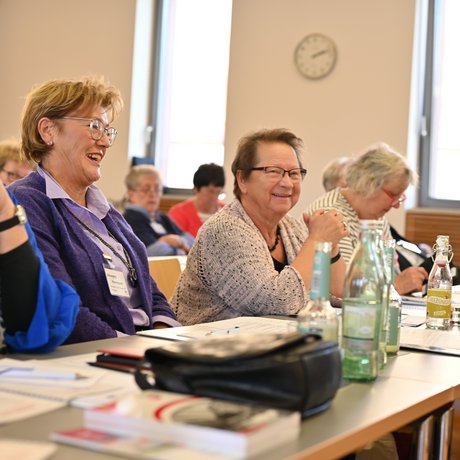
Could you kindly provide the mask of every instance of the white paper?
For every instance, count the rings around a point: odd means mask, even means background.
[[[161,338],[172,340],[191,340],[211,336],[239,334],[239,335],[248,334],[262,334],[275,333],[282,334],[296,331],[296,321],[283,319],[260,317],[239,317],[230,319],[187,326],[156,330],[139,331],[138,335]]]
[[[56,401],[45,400],[23,395],[16,395],[0,391],[0,424],[4,424],[13,422],[51,411],[65,406],[65,403]],[[3,449],[0,447],[1,456],[2,460],[6,457],[3,456]],[[15,457],[22,459],[22,457]]]
[[[401,330],[400,342],[402,347],[418,349],[426,351],[456,355],[460,356],[460,336],[457,330],[446,331],[438,330],[434,330],[423,328],[411,328],[403,327]]]

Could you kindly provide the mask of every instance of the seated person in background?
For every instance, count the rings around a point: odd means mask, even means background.
[[[322,180],[323,186],[326,191],[327,192],[339,187],[343,187],[346,185],[345,178],[346,170],[348,166],[352,163],[353,159],[350,157],[343,156],[337,158],[326,165],[325,169],[323,171]]]
[[[80,300],[73,288],[61,281],[53,279],[38,247],[22,208],[16,206],[16,201],[9,196],[3,185],[0,185],[0,340],[2,351],[23,352],[50,352],[64,341],[74,328]]]
[[[397,245],[396,248],[398,259],[399,269],[402,271],[412,266],[422,266],[429,273],[433,264],[431,257],[432,253],[432,248],[424,243],[416,245],[398,233],[396,229],[390,224],[391,239],[395,239]],[[345,187],[346,183],[345,177],[347,169],[353,162],[353,158],[342,156],[330,162],[323,171],[323,185],[327,193],[336,188]]]
[[[119,212],[110,205],[104,195],[94,184],[101,176],[101,164],[116,138],[117,132],[110,124],[122,109],[122,99],[118,89],[97,78],[83,78],[79,80],[52,80],[39,85],[28,95],[22,118],[22,147],[27,158],[35,160],[39,164],[37,171],[9,186],[25,207],[40,248],[53,276],[73,286],[81,298],[76,325],[66,343],[80,342],[135,334],[137,330],[179,325],[166,299],[150,276],[145,248]]]
[[[196,237],[199,229],[208,218],[223,207],[224,203],[219,200],[219,196],[222,192],[225,184],[224,168],[213,163],[200,165],[193,177],[194,192],[195,196],[181,203],[176,204],[169,210],[168,215],[180,228]]]
[[[346,262],[349,263],[354,249],[359,239],[359,219],[384,219],[384,237],[390,238],[390,227],[384,215],[393,208],[398,208],[406,197],[404,193],[408,186],[416,182],[417,176],[401,155],[384,143],[370,147],[347,167],[345,177],[346,187],[332,189],[307,207],[307,212],[311,213],[317,210],[333,208],[341,212],[348,224],[350,233],[339,242],[340,251]],[[408,294],[415,291],[421,291],[428,274],[424,267],[410,267],[398,274],[395,278],[395,287],[401,295]]]
[[[288,214],[300,197],[302,182],[306,174],[301,161],[302,140],[285,129],[260,130],[249,135],[240,141],[232,166],[235,200],[210,218],[202,227],[188,256],[186,268],[181,274],[171,302],[181,322],[191,324],[243,316],[282,315],[295,314],[308,303],[311,276],[316,241],[332,241],[331,277],[330,292],[336,296],[341,296],[345,271],[345,264],[338,251],[338,241],[349,233],[340,213],[318,211],[310,215],[305,214],[303,223]]]
[[[158,210],[162,194],[162,181],[160,171],[152,165],[138,165],[131,168],[125,179],[125,184],[127,188],[127,204],[123,215],[137,236],[145,245],[149,256],[187,255],[194,240],[192,235],[184,231],[177,225],[164,213]]]
[[[21,156],[20,147],[20,143],[15,140],[7,140],[0,142],[0,176],[2,183],[6,186],[10,185],[11,183],[28,175],[34,168],[33,164]]]

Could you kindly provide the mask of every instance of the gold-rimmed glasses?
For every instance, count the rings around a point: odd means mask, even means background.
[[[105,127],[102,121],[96,118],[72,117],[61,117],[64,119],[76,120],[85,121],[89,122],[87,126],[89,128],[92,139],[97,141],[101,139],[105,133],[109,141],[109,146],[113,145],[118,132],[114,127]]]

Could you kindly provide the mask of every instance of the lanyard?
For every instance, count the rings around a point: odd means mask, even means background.
[[[117,258],[124,264],[128,271],[128,278],[130,283],[132,287],[136,287],[138,279],[137,272],[133,265],[130,257],[123,245],[122,246],[125,258],[113,247],[110,243],[105,240],[95,231],[78,218],[68,207],[67,208],[70,213],[77,221],[82,226],[92,235],[96,238],[103,244],[110,249]],[[109,230],[107,229],[109,236],[119,243],[121,246],[121,244]]]

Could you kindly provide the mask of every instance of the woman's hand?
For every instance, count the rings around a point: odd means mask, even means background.
[[[189,252],[190,248],[189,246],[183,238],[179,235],[172,234],[168,234],[161,237],[160,237],[158,241],[169,244],[171,246],[177,249],[182,250],[187,254]]]
[[[409,267],[401,272],[395,279],[394,284],[395,288],[400,295],[404,295],[409,294],[413,292],[417,292],[422,291],[424,281],[428,278],[428,274],[424,268],[420,267]]]
[[[291,265],[299,271],[308,290],[310,289],[311,277],[313,266],[315,247],[317,242],[323,241],[332,243],[331,257],[337,256],[339,252],[338,244],[341,239],[349,234],[348,227],[344,221],[342,215],[333,209],[328,211],[321,209],[312,214],[303,213],[303,219],[309,230],[309,234],[305,241],[301,250]],[[336,262],[331,265],[330,292],[337,297],[342,297],[343,285],[346,267],[343,258],[339,258]]]
[[[303,219],[309,230],[309,235],[308,239],[315,241],[328,241],[332,243],[333,247],[331,256],[337,255],[338,242],[349,234],[349,229],[342,215],[334,209],[326,210],[320,209],[310,215],[307,213],[303,213]]]
[[[28,240],[28,235],[23,225],[16,225],[7,230],[0,232],[0,254],[3,254],[16,248]],[[10,197],[3,184],[0,184],[0,222],[4,221],[13,217],[15,213],[15,205]]]

